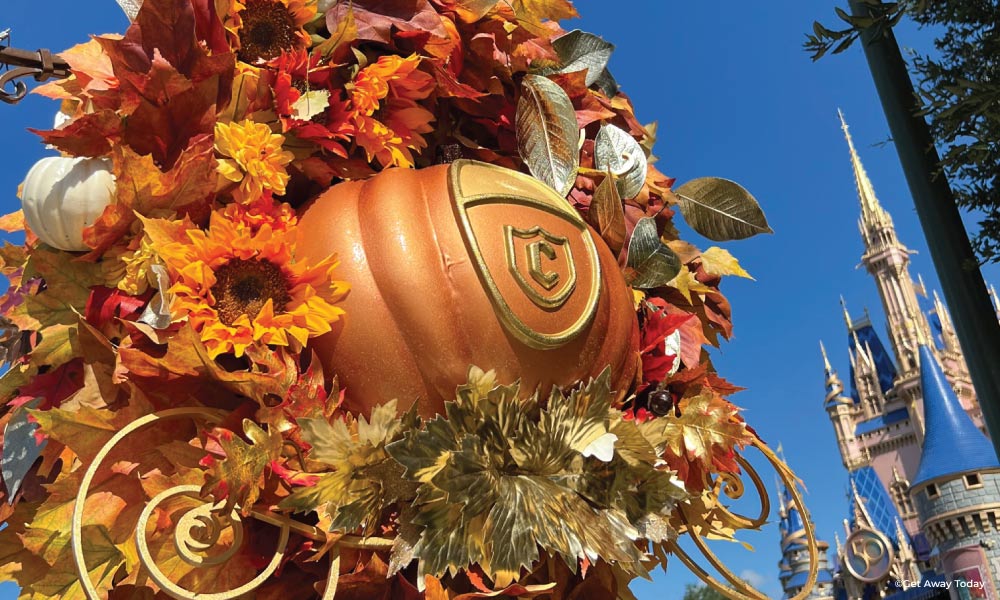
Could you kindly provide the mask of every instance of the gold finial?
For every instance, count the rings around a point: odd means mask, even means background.
[[[864,224],[869,227],[876,225],[891,225],[891,219],[881,206],[876,196],[872,185],[853,143],[852,137],[842,111],[837,110],[849,149],[852,166],[855,177],[857,190],[862,208],[862,219]]]
[[[829,373],[833,371],[832,367],[828,358],[826,350],[822,340],[819,341],[822,357],[823,357],[825,370]]]
[[[853,330],[853,324],[850,315],[846,306],[846,302],[842,294],[840,297],[840,303],[842,307],[845,322],[849,330]]]

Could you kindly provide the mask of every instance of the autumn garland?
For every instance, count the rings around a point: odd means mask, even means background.
[[[0,510],[0,576],[18,581],[24,598],[83,598],[71,554],[69,520],[82,472],[113,433],[141,416],[177,406],[205,407],[229,415],[213,427],[168,423],[117,450],[113,470],[99,475],[83,516],[88,573],[100,593],[155,587],[136,567],[132,525],[146,500],[172,485],[201,485],[203,498],[248,513],[255,507],[296,513],[328,534],[326,543],[295,537],[280,571],[257,590],[258,597],[312,598],[321,589],[326,565],[316,562],[344,533],[393,539],[392,551],[357,550],[346,554],[336,597],[464,598],[575,593],[591,598],[628,597],[626,583],[666,560],[673,538],[692,523],[678,520],[676,505],[699,506],[702,535],[732,535],[713,514],[712,476],[739,472],[735,452],[756,440],[726,396],[739,390],[715,374],[705,347],[731,335],[730,306],[718,288],[722,275],[748,276],[726,251],[714,246],[703,252],[679,238],[670,221],[678,207],[695,229],[714,239],[738,239],[769,229],[754,201],[744,202],[740,223],[707,219],[698,185],[729,185],[693,181],[679,195],[651,164],[655,125],[642,126],[606,68],[611,46],[599,38],[556,25],[577,14],[566,0],[467,1],[147,0],[124,37],[100,37],[64,52],[74,77],[45,86],[40,92],[62,102],[63,127],[37,133],[66,156],[108,160],[117,183],[114,200],[83,233],[86,254],[66,253],[41,242],[29,228],[26,245],[0,248],[3,271],[12,284],[3,299],[8,370],[0,381],[4,457]],[[516,387],[474,367],[442,417],[424,421],[388,402],[366,419],[339,409],[344,394],[313,358],[309,341],[332,330],[350,283],[337,280],[336,257],[310,263],[297,253],[299,205],[334,182],[369,177],[388,167],[426,167],[455,154],[531,173],[569,197],[622,263],[641,320],[642,382],[624,406],[615,403],[606,374],[571,391],[525,398]],[[267,525],[249,525],[253,538],[224,566],[198,569],[173,557],[167,535],[179,505],[155,511],[155,552],[190,590],[231,590],[265,562]],[[568,163],[542,165],[534,155],[532,102],[580,145],[560,149]],[[16,213],[1,221],[8,232],[24,228]]]

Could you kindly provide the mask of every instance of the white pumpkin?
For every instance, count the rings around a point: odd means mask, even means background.
[[[21,199],[26,224],[42,241],[53,247],[69,251],[79,251],[90,250],[83,240],[83,230],[93,224],[115,197],[115,181],[109,160],[100,158],[47,157],[36,162],[28,172],[23,185]]]

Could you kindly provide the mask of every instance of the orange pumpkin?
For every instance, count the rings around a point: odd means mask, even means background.
[[[314,260],[335,252],[341,261],[336,276],[351,283],[352,290],[343,304],[347,314],[333,332],[311,342],[328,373],[337,375],[346,392],[346,409],[363,414],[391,399],[399,399],[401,409],[419,401],[419,412],[426,417],[443,411],[443,401],[454,398],[455,388],[466,381],[469,365],[496,370],[500,381],[522,380],[522,390],[547,392],[553,386],[571,386],[611,367],[613,388],[621,399],[635,382],[638,358],[638,326],[630,294],[614,257],[568,202],[538,180],[518,172],[478,162],[462,161],[420,170],[389,169],[367,180],[336,184],[307,206],[300,219],[302,254]]]

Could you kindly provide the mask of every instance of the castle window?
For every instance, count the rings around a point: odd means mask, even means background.
[[[940,492],[935,484],[929,484],[926,489],[927,497],[930,499],[934,499],[939,498]]]
[[[969,474],[964,477],[964,481],[966,489],[978,488],[983,486],[982,480],[978,474]]]
[[[915,513],[915,509],[913,505],[912,500],[909,495],[909,489],[906,481],[894,481],[890,486],[890,490],[894,501],[900,512],[904,518],[908,518]]]

